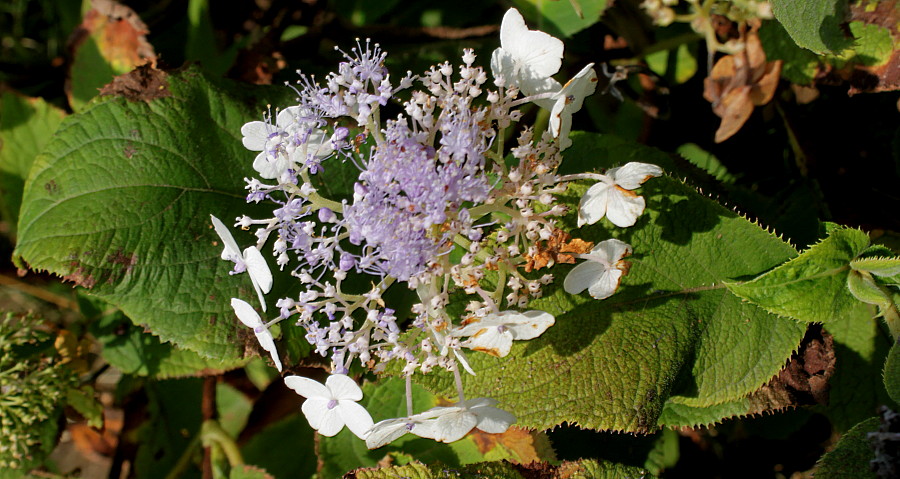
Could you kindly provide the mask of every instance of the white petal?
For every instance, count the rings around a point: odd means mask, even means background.
[[[417,435],[433,439],[440,442],[448,443],[457,441],[463,437],[477,425],[478,420],[474,413],[464,410],[460,410],[434,419],[424,421],[413,428],[412,432]]]
[[[325,386],[329,389],[333,398],[343,400],[360,401],[363,396],[361,389],[355,381],[346,375],[340,374],[331,374],[326,380]]]
[[[595,299],[601,300],[613,295],[618,288],[623,272],[622,270],[615,268],[605,269],[602,274],[595,278],[593,284],[590,285],[588,289],[589,294]]]
[[[597,244],[590,253],[591,256],[595,256],[601,258],[601,262],[609,265],[613,265],[623,258],[632,254],[633,250],[629,244],[615,238],[611,238],[603,241]]]
[[[292,375],[284,378],[284,382],[286,386],[292,389],[298,394],[306,398],[319,398],[329,402],[332,399],[330,390],[324,385],[312,379],[301,376]]]
[[[322,435],[328,437],[332,437],[342,430],[345,425],[338,407],[336,406],[330,409],[328,407],[329,402],[321,399],[307,399],[303,404],[301,408],[311,427],[316,430]]]
[[[615,183],[623,188],[630,190],[636,189],[644,182],[652,177],[658,177],[662,175],[663,171],[660,167],[656,165],[637,162],[630,162],[623,166],[607,173],[608,175],[613,176]]]
[[[268,152],[262,152],[255,158],[252,167],[258,172],[260,177],[264,179],[276,179],[290,166],[289,161],[283,154],[279,153],[274,159],[269,157]]]
[[[258,121],[252,121],[242,126],[241,133],[243,135],[242,142],[246,149],[253,151],[262,151],[265,147],[271,127],[266,122]]]
[[[598,182],[590,187],[581,199],[579,204],[578,225],[579,227],[585,224],[594,224],[605,216],[607,210],[608,198],[611,186],[604,182]]]
[[[566,292],[570,294],[579,294],[593,284],[597,278],[605,272],[607,267],[598,262],[589,260],[575,266],[566,277],[563,285]]]
[[[502,20],[500,33],[501,47],[512,55],[517,62],[524,65],[540,78],[547,78],[558,72],[560,67],[564,49],[563,42],[543,32],[528,29],[522,16],[516,9],[512,8],[507,11]]]
[[[355,435],[361,439],[366,439],[366,435],[373,425],[373,420],[367,410],[362,406],[351,400],[339,400],[336,408],[339,412],[343,422]]]
[[[279,112],[276,118],[276,125],[282,129],[286,129],[294,125],[295,121],[295,118],[299,115],[301,110],[299,106],[292,106],[284,109]]]
[[[497,357],[504,357],[509,354],[513,339],[512,333],[507,330],[502,332],[499,330],[499,326],[486,326],[477,331],[477,332],[461,343],[462,346],[476,351],[484,352]]]
[[[457,406],[463,408],[472,409],[484,407],[491,407],[496,405],[500,402],[493,398],[485,397],[480,398],[473,398],[462,402],[457,404]]]
[[[392,442],[402,436],[409,432],[408,425],[410,422],[408,418],[394,418],[381,421],[373,426],[365,435],[366,444],[368,449],[375,449]]]
[[[513,57],[508,52],[501,48],[498,48],[493,51],[491,59],[491,64],[492,76],[495,78],[494,83],[498,85],[498,80],[502,79],[504,85],[508,86],[515,83],[515,65]]]
[[[608,203],[606,214],[607,218],[614,224],[619,227],[628,227],[633,226],[645,207],[645,201],[643,197],[639,196],[628,190],[622,189],[618,186],[609,189]]]
[[[473,376],[477,375],[468,363],[464,353],[465,352],[455,349],[454,348],[453,352],[459,362],[463,367],[464,370],[469,374]]]
[[[210,215],[211,220],[215,230],[220,239],[222,240],[224,248],[222,255],[222,259],[230,259],[226,256],[231,255],[240,256],[240,249],[229,230],[217,217]]]
[[[516,321],[517,324],[508,324],[507,327],[512,334],[514,340],[527,340],[535,338],[539,336],[556,322],[554,316],[547,312],[536,310],[531,310],[520,314]]]
[[[250,246],[244,250],[243,255],[247,270],[252,280],[258,284],[263,293],[270,293],[273,283],[273,277],[265,259],[259,250],[254,246]]]
[[[272,358],[278,371],[282,372],[282,364],[279,357],[272,333],[267,327],[258,332],[255,331],[256,336],[262,348],[268,352]]]
[[[263,325],[263,323],[260,317],[249,303],[237,298],[231,298],[231,305],[240,321],[246,326],[252,328]]]
[[[489,433],[496,434],[506,432],[510,425],[515,423],[516,419],[514,415],[506,411],[492,407],[480,407],[472,411],[476,413],[478,418],[478,422],[476,426],[479,430]]]

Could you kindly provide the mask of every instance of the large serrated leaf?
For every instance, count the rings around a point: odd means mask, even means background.
[[[847,287],[848,276],[851,270],[850,264],[869,244],[869,238],[864,232],[853,229],[842,229],[835,232],[794,259],[750,281],[739,283],[728,283],[728,288],[737,295],[773,313],[797,319],[802,321],[827,323],[845,316],[856,307],[858,302]]]
[[[35,158],[42,149],[65,116],[64,112],[38,98],[24,98],[9,92],[3,92],[0,102],[0,217],[14,225],[17,222],[25,180]]]
[[[845,34],[841,25],[846,22],[848,13],[847,0],[806,0],[802,1],[788,0],[772,0],[773,12],[776,18],[785,28],[793,40],[800,46],[818,54],[833,53],[838,53],[852,44],[852,38]]]
[[[131,101],[122,97],[102,97],[81,113],[68,118],[36,161],[26,184],[19,226],[19,242],[13,255],[20,265],[56,273],[89,289],[95,295],[121,308],[134,322],[145,325],[161,338],[206,356],[227,360],[239,359],[246,343],[256,345],[251,332],[239,330],[227,300],[231,297],[253,298],[254,293],[247,275],[229,276],[231,263],[220,260],[221,245],[208,220],[211,213],[226,219],[259,211],[246,204],[242,195],[243,177],[252,176],[251,155],[241,144],[240,127],[249,119],[256,118],[266,103],[279,103],[291,91],[283,88],[258,88],[228,83],[213,84],[193,68],[167,76],[157,71],[159,84],[148,101]],[[278,297],[291,282],[277,282],[273,297]],[[236,235],[238,243],[248,244],[252,234]]]
[[[647,471],[638,467],[590,459],[574,461],[566,461],[556,467],[545,463],[533,463],[526,466],[518,466],[505,462],[484,462],[467,466],[451,467],[442,464],[426,465],[418,463],[375,469],[362,469],[354,471],[346,477],[361,479],[393,479],[397,478],[414,479],[463,478],[482,479],[521,479],[531,477],[545,477],[581,479],[649,478]]]
[[[464,378],[468,396],[488,396],[498,399],[524,426],[543,430],[568,421],[582,427],[647,433],[657,428],[664,404],[672,402],[692,407],[704,407],[737,400],[757,389],[777,373],[800,342],[806,326],[770,314],[735,297],[723,286],[726,279],[760,273],[797,255],[790,245],[671,177],[651,178],[638,192],[646,198],[648,208],[635,226],[626,230],[611,228],[616,236],[634,246],[635,255],[620,292],[600,302],[583,295],[571,296],[558,285],[571,267],[563,264],[552,270],[558,281],[528,307],[547,311],[556,316],[556,324],[538,339],[515,344],[509,357],[499,359],[475,352],[468,357],[478,376]],[[610,167],[633,158],[638,161],[655,161],[660,152],[604,136],[584,134],[573,136],[574,144],[566,153],[566,161],[591,159],[596,167]],[[610,236],[606,219],[594,226],[575,230],[573,214],[567,220],[573,235],[595,242]],[[570,188],[563,200],[570,205],[576,204],[587,185]],[[452,395],[452,385],[446,380],[429,379],[431,386]],[[703,424],[720,420],[719,411],[711,410],[715,415],[703,418]]]

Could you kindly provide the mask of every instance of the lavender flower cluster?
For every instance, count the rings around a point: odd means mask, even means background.
[[[646,179],[663,173],[655,166],[633,162],[604,174],[557,175],[573,114],[596,89],[597,75],[590,64],[564,86],[552,78],[561,66],[563,43],[543,32],[528,30],[520,13],[511,8],[502,21],[501,44],[490,61],[492,83],[472,50],[466,49],[458,66],[446,61],[417,76],[408,72],[397,81],[385,67],[386,52],[368,40],[344,54],[344,61],[320,83],[302,73],[296,85],[297,103],[242,127],[244,147],[259,152],[252,163],[259,178],[247,179],[247,201],[275,204],[271,218],[238,217],[234,226],[255,231],[257,242],[242,252],[224,224],[213,216],[213,222],[226,247],[222,257],[235,263],[234,274],[248,272],[264,311],[273,279],[262,251],[270,241],[276,265],[299,280],[300,294],[277,299],[278,317],[265,322],[248,302],[234,297],[231,303],[240,321],[251,328],[280,371],[281,363],[270,326],[286,319],[305,329],[308,342],[332,363],[332,374],[324,384],[298,376],[286,376],[285,383],[307,399],[302,407],[311,425],[324,435],[334,435],[346,425],[374,449],[408,432],[446,442],[456,441],[475,427],[488,432],[503,432],[516,419],[489,398],[465,400],[459,369],[475,374],[466,359],[465,348],[501,357],[508,355],[513,340],[534,339],[555,323],[550,313],[525,309],[554,278],[550,273],[534,279],[522,274],[523,264],[541,256],[541,244],[559,235],[557,219],[569,210],[556,200],[571,180],[596,180],[579,205],[579,224],[594,223],[605,217],[618,226],[631,226],[644,209],[644,199],[632,192]],[[407,380],[408,416],[374,424],[367,411],[356,403],[363,393],[345,374],[356,360],[378,373],[395,360]],[[586,260],[573,269],[563,285],[571,295],[586,291],[599,300],[614,293],[628,265],[623,259],[632,248],[619,240],[607,240],[574,256]],[[428,373],[436,367],[451,371],[457,379],[458,404],[414,414],[408,382],[414,372]],[[351,198],[325,198],[312,180],[339,162],[352,164],[358,172]],[[550,129],[536,138],[533,128],[518,125],[527,102],[551,110]],[[390,287],[414,290],[418,300],[409,312],[398,312],[382,297]],[[454,317],[446,311],[452,295],[456,302],[462,293],[468,297],[463,317]],[[391,102],[404,112],[382,123],[382,109]],[[507,132],[518,131],[516,146],[505,152]],[[514,166],[507,166],[506,156],[515,158]]]

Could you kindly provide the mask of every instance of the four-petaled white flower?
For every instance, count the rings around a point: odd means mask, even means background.
[[[273,360],[278,371],[282,372],[282,364],[279,357],[273,336],[260,317],[249,303],[236,298],[231,298],[231,305],[240,321],[248,327],[252,328],[262,348],[271,354]]]
[[[279,111],[274,125],[266,121],[254,121],[246,123],[241,129],[243,145],[249,150],[260,152],[254,160],[253,167],[263,179],[279,179],[284,172],[298,164],[304,164],[308,153],[323,158],[334,152],[331,143],[322,131],[310,126],[311,122],[303,120],[304,112],[299,106],[292,106]]]
[[[492,72],[496,82],[509,86],[516,85],[525,95],[532,95],[557,89],[559,84],[550,77],[560,70],[564,47],[563,42],[546,33],[528,29],[522,16],[516,9],[510,8],[503,17],[500,30],[501,47],[493,52],[491,62]]]
[[[528,340],[539,336],[555,322],[554,316],[546,312],[537,310],[525,311],[527,312],[509,311],[489,314],[483,318],[464,323],[461,327],[453,331],[451,335],[459,337],[469,337],[460,345],[474,350],[484,352],[499,357],[504,357],[509,353],[513,340]]]
[[[490,398],[477,398],[464,401],[449,407],[435,407],[421,414],[423,415],[430,414],[433,418],[424,420],[414,426],[411,431],[421,437],[433,439],[440,442],[450,443],[459,440],[474,428],[487,433],[497,434],[505,432],[516,420],[513,414],[494,407],[499,402]]]
[[[247,271],[250,277],[253,286],[258,296],[263,312],[267,311],[264,295],[270,292],[273,284],[273,278],[270,270],[261,252],[254,246],[250,246],[241,253],[240,249],[227,227],[216,217],[211,215],[211,219],[216,232],[224,244],[221,258],[235,263],[234,273],[239,273]]]
[[[285,384],[300,395],[306,398],[301,408],[311,427],[319,432],[322,436],[332,437],[342,430],[345,425],[360,439],[365,439],[368,432],[374,424],[370,415],[366,409],[357,403],[364,396],[358,384],[346,375],[332,374],[326,380],[324,385],[314,380],[300,376],[289,376],[284,379]]]
[[[663,172],[659,166],[636,162],[630,162],[621,167],[610,169],[606,174],[606,179],[590,187],[580,201],[578,212],[578,226],[595,223],[605,216],[615,225],[621,227],[629,227],[635,224],[637,218],[643,211],[645,207],[645,200],[631,191],[637,188],[649,178],[661,176]]]
[[[612,295],[618,287],[622,276],[628,271],[630,264],[622,259],[631,254],[633,250],[631,246],[617,239],[611,239],[598,243],[589,254],[577,255],[586,261],[574,267],[564,279],[564,290],[570,294],[578,294],[587,289],[590,295],[596,299],[604,299]]]

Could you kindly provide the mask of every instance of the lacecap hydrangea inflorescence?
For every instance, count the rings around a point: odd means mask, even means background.
[[[557,198],[573,180],[594,180],[578,207],[578,226],[607,218],[618,227],[632,226],[645,207],[644,199],[633,191],[649,178],[663,174],[657,166],[633,162],[605,173],[557,174],[568,139],[573,115],[598,84],[592,63],[563,85],[552,78],[562,66],[563,42],[545,33],[528,29],[520,13],[513,8],[504,15],[500,32],[501,46],[491,55],[489,71],[477,64],[474,50],[465,49],[461,64],[441,63],[422,73],[391,74],[385,64],[387,53],[367,39],[343,55],[344,61],[320,83],[303,74],[294,86],[298,102],[243,126],[243,146],[258,153],[252,163],[259,177],[246,179],[247,202],[274,204],[271,218],[238,217],[233,226],[254,230],[257,241],[242,251],[226,226],[214,216],[212,221],[224,244],[223,258],[236,263],[231,274],[248,273],[264,313],[273,282],[265,252],[270,252],[278,269],[289,271],[301,285],[299,295],[277,299],[277,316],[265,321],[246,300],[232,297],[231,304],[240,321],[252,329],[281,372],[282,365],[270,325],[284,321],[305,329],[307,342],[331,363],[331,375],[324,384],[296,375],[286,376],[285,384],[306,398],[302,408],[313,429],[330,437],[346,426],[374,449],[408,433],[445,442],[457,441],[474,428],[491,433],[504,432],[516,419],[490,398],[465,399],[459,371],[476,374],[466,360],[467,350],[504,358],[514,342],[541,336],[556,321],[550,313],[526,308],[555,276],[527,274],[555,262],[540,248],[543,241],[566,241],[570,236],[558,227],[558,218],[570,212]],[[571,255],[583,261],[565,278],[564,291],[603,299],[614,293],[627,269],[631,246],[613,238],[596,244],[581,242]],[[370,415],[358,402],[363,396],[358,384],[346,375],[354,361],[378,373],[394,361],[407,382],[407,416],[374,423]],[[459,401],[415,414],[409,387],[413,373],[428,373],[438,367],[454,373]],[[358,172],[351,197],[328,198],[318,192],[312,179],[339,161],[352,164]],[[529,102],[551,111],[548,131],[536,136],[533,128],[521,124],[521,107]],[[406,288],[418,299],[409,311],[398,311],[383,296],[389,288]],[[382,121],[382,108],[390,103],[402,106],[402,114]],[[446,309],[451,300],[466,302],[463,314],[451,315]],[[507,151],[505,134],[518,131],[515,146]],[[369,284],[361,291],[352,285]]]

